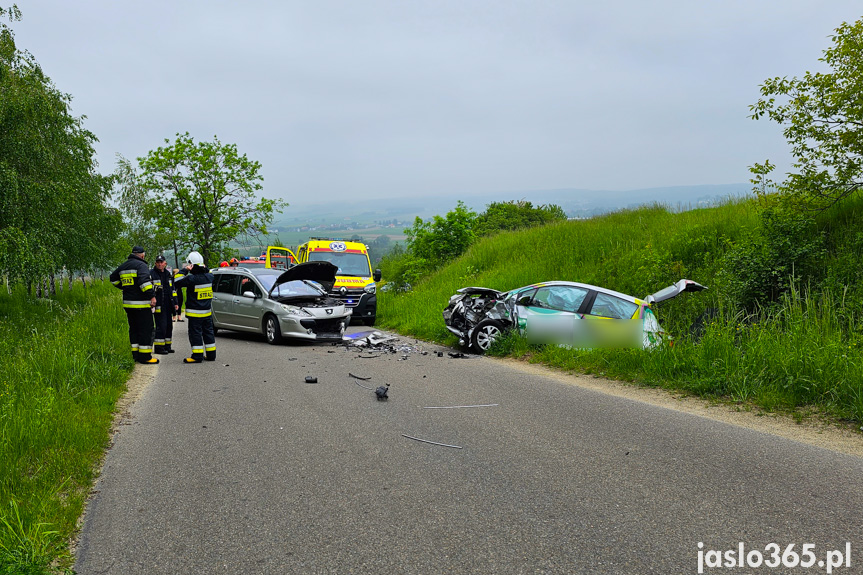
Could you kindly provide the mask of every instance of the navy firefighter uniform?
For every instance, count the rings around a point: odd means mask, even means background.
[[[173,272],[167,268],[167,263],[164,256],[160,255],[155,260],[155,265],[151,272],[151,278],[153,282],[156,300],[156,304],[154,312],[155,328],[154,353],[162,355],[173,353],[172,344],[173,323],[171,317],[174,312],[176,304],[176,296],[173,284]]]
[[[186,269],[184,277],[175,280],[174,285],[177,289],[186,288],[186,314],[188,326],[188,336],[192,351],[191,357],[184,358],[184,363],[199,363],[204,359],[211,361],[216,360],[216,346],[212,318],[211,304],[213,296],[213,276],[203,264],[203,257],[197,252],[190,252],[186,264],[191,265],[191,269]]]
[[[151,308],[155,305],[154,288],[149,267],[145,259],[144,249],[139,246],[135,246],[125,262],[110,274],[109,279],[114,286],[122,290],[123,306],[127,316],[132,354],[136,362],[147,364],[153,364],[160,363],[158,359],[152,357],[154,324],[153,315]]]

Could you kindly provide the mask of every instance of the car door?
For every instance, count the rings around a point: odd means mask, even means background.
[[[253,277],[244,275],[239,277],[238,292],[234,299],[234,312],[238,325],[253,331],[260,331],[262,327],[262,322],[264,311],[265,294],[263,289]]]
[[[234,311],[234,301],[236,298],[236,291],[239,278],[236,274],[228,273],[215,274],[215,276],[212,305],[215,326],[228,328],[237,326],[237,322]]]
[[[542,286],[531,292],[523,292],[517,296],[516,303],[519,329],[532,343],[574,344],[581,310],[585,307],[590,290],[579,286],[553,285]]]
[[[635,302],[598,290],[590,303],[589,309],[583,318],[581,336],[583,347],[643,347],[644,333],[643,318],[639,317],[639,313],[642,308]]]

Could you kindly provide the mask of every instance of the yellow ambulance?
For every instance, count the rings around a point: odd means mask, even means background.
[[[335,238],[313,237],[307,242],[297,247],[296,255],[287,250],[296,262],[300,264],[312,261],[329,261],[338,267],[335,283],[330,293],[331,297],[341,300],[347,307],[351,308],[353,318],[361,321],[368,326],[374,325],[376,318],[376,283],[381,280],[380,268],[372,271],[367,246],[359,242],[353,242]]]

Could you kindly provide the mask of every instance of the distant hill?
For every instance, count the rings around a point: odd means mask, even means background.
[[[586,217],[620,209],[655,203],[663,204],[678,210],[683,210],[712,205],[728,197],[741,197],[751,193],[751,183],[681,186],[618,191],[575,189],[564,189],[498,192],[483,194],[446,194],[422,197],[406,197],[289,206],[277,221],[275,227],[292,227],[307,224],[331,223],[341,220],[346,220],[367,223],[393,219],[410,222],[417,216],[424,219],[449,212],[460,199],[471,208],[479,212],[484,210],[488,204],[498,201],[523,200],[531,202],[535,205],[556,204],[562,207],[569,217]]]

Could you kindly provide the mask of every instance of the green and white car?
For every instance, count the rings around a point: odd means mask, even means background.
[[[530,340],[537,343],[553,343],[580,348],[607,347],[655,347],[666,337],[651,306],[681,293],[704,290],[706,287],[685,278],[676,283],[642,299],[593,285],[563,281],[555,281],[533,284],[506,292],[480,287],[468,287],[460,289],[451,297],[443,315],[447,329],[459,337],[461,345],[470,347],[478,353],[484,353],[499,334],[506,329],[517,329]]]

